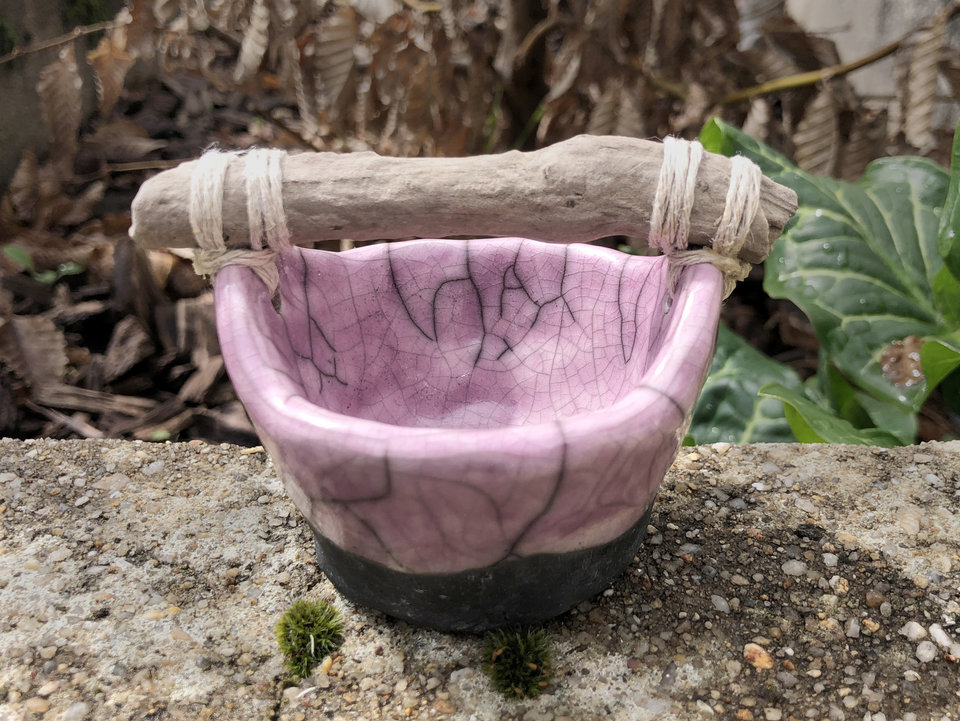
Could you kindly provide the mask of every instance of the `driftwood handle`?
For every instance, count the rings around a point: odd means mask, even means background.
[[[663,152],[659,142],[613,136],[579,136],[540,150],[461,158],[390,158],[371,153],[306,153],[286,156],[283,166],[283,202],[291,237],[298,243],[349,238],[357,241],[414,237],[479,236],[518,236],[557,242],[585,241],[615,235],[647,237]],[[196,247],[188,216],[190,180],[196,161],[190,161],[145,181],[133,202],[130,236],[144,247]],[[697,175],[697,200],[691,216],[690,244],[709,246],[723,211],[730,176],[730,159],[707,153]],[[798,205],[795,192],[764,177],[761,189],[761,207],[739,256],[752,263],[762,262]],[[228,247],[246,247],[248,234],[243,158],[235,158],[226,174],[223,209],[223,232]]]

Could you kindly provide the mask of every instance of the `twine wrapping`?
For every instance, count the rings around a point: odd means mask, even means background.
[[[757,165],[741,155],[731,158],[731,172],[723,212],[710,248],[687,250],[690,227],[690,215],[695,201],[697,172],[704,152],[699,142],[667,137],[663,143],[663,163],[660,170],[651,219],[649,245],[662,251],[669,259],[668,281],[671,292],[674,292],[683,268],[694,264],[711,263],[724,275],[724,300],[728,297],[738,282],[746,278],[751,268],[750,264],[740,259],[739,255],[760,207],[760,194],[762,173]]]
[[[272,296],[279,285],[279,274],[276,266],[275,254],[291,248],[282,200],[282,163],[286,153],[282,150],[256,149],[244,153],[209,151],[201,156],[192,174],[189,213],[191,227],[199,248],[194,257],[194,269],[198,274],[213,276],[224,266],[234,264],[249,267],[263,281]],[[223,195],[226,174],[234,158],[245,155],[245,184],[250,235],[250,249],[227,249],[223,234]]]

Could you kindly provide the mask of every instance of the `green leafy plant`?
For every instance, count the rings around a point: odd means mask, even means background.
[[[60,264],[56,269],[50,269],[42,271],[37,271],[30,253],[21,247],[9,245],[3,248],[4,255],[29,273],[34,280],[44,285],[53,285],[65,276],[76,275],[84,272],[84,267],[75,262],[68,262]]]
[[[299,600],[291,605],[289,609],[280,617],[275,627],[276,636],[279,647],[286,657],[286,667],[291,674],[298,677],[306,677],[322,659],[341,645],[343,641],[343,621],[339,611],[324,601]]]
[[[496,689],[507,697],[519,699],[537,697],[550,682],[551,645],[547,635],[542,629],[502,629],[490,633],[486,636],[483,651],[483,669]]]
[[[689,430],[689,436],[694,443],[728,442],[733,443],[774,442],[791,442],[795,439],[785,415],[783,404],[775,398],[758,396],[758,391],[767,383],[777,383],[796,392],[802,390],[802,382],[798,374],[789,367],[770,358],[754,348],[742,338],[722,325],[719,330],[716,348],[708,376],[694,412]]]
[[[955,138],[951,174],[927,159],[915,157],[885,158],[872,162],[857,184],[814,176],[799,169],[783,156],[722,121],[713,119],[702,131],[701,140],[708,151],[745,155],[758,164],[769,177],[798,191],[799,209],[766,261],[764,287],[770,296],[789,299],[804,311],[812,323],[821,346],[818,373],[801,387],[776,380],[758,390],[763,397],[784,402],[786,420],[799,440],[890,445],[914,442],[919,409],[938,386],[954,412],[960,412],[960,384],[956,370],[960,362],[960,131]],[[912,353],[901,349],[913,338],[920,348]]]

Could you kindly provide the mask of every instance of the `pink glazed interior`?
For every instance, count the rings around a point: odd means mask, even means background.
[[[216,277],[216,304],[219,334],[228,371],[293,500],[317,532],[341,548],[395,570],[417,573],[450,573],[541,553],[561,553],[602,544],[624,533],[647,511],[679,444],[713,355],[723,282],[719,271],[706,264],[685,269],[673,300],[666,291],[666,259],[635,256],[584,244],[561,245],[506,238],[477,240],[429,240],[373,245],[341,253],[295,249],[277,258],[281,277],[279,302],[271,301],[262,283],[247,269],[229,266]]]

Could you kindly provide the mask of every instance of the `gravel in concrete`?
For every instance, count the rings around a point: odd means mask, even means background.
[[[399,623],[344,601],[315,566],[311,538],[262,453],[231,446],[3,439],[0,443],[0,719],[194,721],[426,718],[533,721],[680,719],[816,719],[881,721],[960,718],[958,646],[960,611],[960,441],[889,450],[842,446],[714,446],[683,450],[664,482],[641,553],[607,591],[543,626],[554,644],[553,682],[539,699],[517,702],[499,697],[480,670],[481,637],[437,633]],[[285,607],[301,597],[327,599],[344,612],[346,643],[308,678],[290,686],[274,641],[273,626]]]

